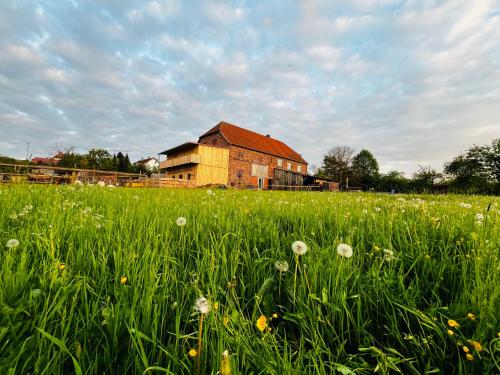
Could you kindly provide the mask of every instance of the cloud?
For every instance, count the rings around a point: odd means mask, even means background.
[[[2,2],[0,6],[0,102],[0,153],[25,158],[26,141],[35,155],[45,155],[56,145],[77,146],[79,152],[98,147],[130,152],[132,160],[151,155],[188,140],[192,140],[221,120],[232,122],[285,141],[312,163],[319,165],[325,152],[334,145],[347,144],[356,149],[367,148],[377,157],[383,170],[398,169],[411,173],[420,164],[429,164],[436,168],[471,145],[487,143],[500,132],[500,89],[500,40],[491,36],[500,34],[500,6],[491,0],[479,4],[463,1],[432,2],[385,0],[356,0],[352,2],[311,1],[298,3],[260,2],[255,4],[222,2],[158,1],[137,2],[120,0],[82,2],[76,0],[72,3],[46,1],[35,7],[22,3]]]

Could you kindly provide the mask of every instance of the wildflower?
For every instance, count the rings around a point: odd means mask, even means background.
[[[337,252],[340,256],[348,258],[352,256],[353,254],[353,252],[352,247],[346,244],[339,244],[337,248]]]
[[[481,213],[479,213],[475,215],[475,220],[480,222],[483,221],[484,217]]]
[[[463,346],[462,348],[465,353],[469,353],[470,350],[467,346]]]
[[[127,283],[128,279],[126,276],[122,276],[120,279],[120,283],[121,285],[125,285]]]
[[[277,319],[278,318],[278,314],[277,313],[273,313],[272,316],[272,318]]]
[[[207,195],[211,196],[212,194],[213,196],[213,191],[209,189],[208,191],[207,189]]]
[[[476,316],[474,314],[469,312],[467,315],[467,318],[470,320],[474,321],[476,318]]]
[[[257,328],[262,332],[264,331],[267,326],[267,318],[263,315],[261,315],[258,319],[256,323]]]
[[[394,260],[395,258],[393,250],[385,249],[383,250],[384,254],[384,260],[388,262]]]
[[[12,212],[9,216],[10,219],[15,220],[16,220],[18,216],[16,212]]]
[[[481,352],[483,350],[481,344],[479,342],[475,341],[471,341],[471,342],[474,347],[474,348],[477,352]]]
[[[470,361],[473,361],[474,357],[469,353],[466,354],[466,359]]]
[[[451,336],[455,335],[454,334],[454,331],[453,331],[449,329],[448,331],[447,329],[447,333]]]
[[[193,348],[189,350],[188,355],[193,358],[197,356],[197,352],[196,349]]]
[[[288,271],[289,267],[289,265],[287,261],[276,261],[275,263],[275,267],[278,271],[283,273]]]
[[[299,256],[306,254],[307,250],[307,246],[304,242],[300,241],[295,241],[292,245],[292,249],[295,254]]]
[[[448,325],[453,328],[459,328],[460,326],[461,325],[454,320],[450,319],[449,321],[448,319]]]
[[[230,351],[226,350],[222,353],[222,359],[221,366],[219,372],[222,375],[231,375],[231,370],[230,363],[229,352]]]
[[[381,208],[380,207],[376,207],[373,209],[377,212],[380,212],[381,210]]]
[[[58,266],[57,265],[59,271],[64,271],[66,267],[67,266],[63,263],[59,263]]]
[[[219,304],[218,302],[215,302],[213,305],[214,310],[218,310]]]
[[[176,223],[179,227],[183,227],[187,222],[186,218],[182,217],[178,217],[180,218],[177,218]]]
[[[375,245],[373,245],[373,250],[376,251],[380,251],[380,247],[379,247]]]
[[[210,303],[206,298],[202,297],[201,297],[197,299],[195,303],[195,309],[202,314],[206,314],[205,315],[209,313],[211,309]]]
[[[471,204],[466,203],[462,202],[460,204],[461,207],[466,208],[471,208]]]
[[[226,328],[227,327],[230,321],[230,319],[228,315],[225,315],[223,318],[223,324]]]
[[[14,248],[18,246],[19,246],[19,241],[16,239],[11,239],[7,241],[6,246],[9,248]]]

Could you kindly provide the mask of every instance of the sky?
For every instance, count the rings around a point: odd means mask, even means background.
[[[486,144],[500,136],[500,0],[429,1],[425,0],[281,1],[136,1],[118,0],[96,1],[23,1],[1,0],[0,5],[0,154],[26,159],[27,142],[31,156],[46,156],[55,149],[73,146],[79,153],[95,148],[127,152],[134,161],[197,138],[220,121],[230,122],[283,141],[298,152],[311,164],[319,166],[325,153],[335,145],[349,145],[357,152],[365,147],[373,153],[383,171],[398,170],[410,175],[421,165],[442,169],[443,164],[474,144]]]

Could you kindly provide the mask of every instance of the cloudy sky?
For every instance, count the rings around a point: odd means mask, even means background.
[[[311,163],[320,164],[324,153],[334,145],[349,145],[357,151],[366,147],[376,156],[383,171],[395,169],[411,173],[421,164],[441,168],[443,163],[473,144],[484,144],[500,136],[500,0],[429,1],[425,0],[283,1],[237,1],[232,3],[165,0],[149,1],[104,0],[100,1],[23,1],[1,0],[0,5],[0,154],[25,158],[27,141],[33,156],[44,156],[56,147],[73,146],[80,152],[96,147],[129,152],[132,160],[151,155],[188,140],[196,140],[201,133],[223,120],[281,139],[299,152]]]

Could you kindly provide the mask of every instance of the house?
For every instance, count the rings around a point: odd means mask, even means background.
[[[142,159],[136,162],[135,165],[139,166],[143,166],[146,171],[151,172],[157,171],[159,167],[159,160],[153,157],[147,157],[149,158]]]
[[[302,186],[304,178],[307,174],[307,163],[301,155],[282,142],[273,138],[269,135],[263,135],[225,122],[221,122],[200,136],[198,142],[189,142],[165,151],[160,154],[167,155],[167,160],[160,163],[160,170],[167,174],[167,177],[192,180],[196,186],[202,186],[210,184],[220,184],[243,188],[256,188],[263,189],[293,186]]]

